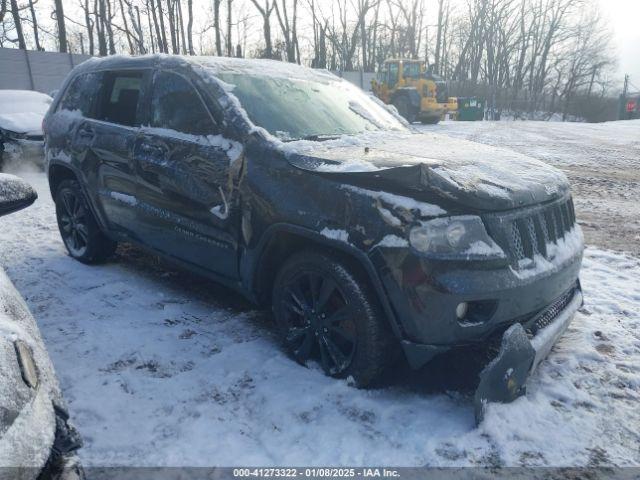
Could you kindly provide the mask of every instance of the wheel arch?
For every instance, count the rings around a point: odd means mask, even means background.
[[[343,261],[361,277],[368,282],[380,304],[392,330],[398,339],[402,339],[402,329],[390,303],[387,294],[375,268],[368,255],[351,244],[328,238],[313,230],[307,228],[286,224],[274,224],[265,231],[256,249],[248,285],[258,303],[262,305],[268,304],[271,300],[271,288],[281,265],[292,255],[302,250],[316,247],[334,256]]]
[[[80,172],[70,164],[57,161],[49,162],[47,173],[49,184],[49,188],[52,198],[55,203],[55,197],[57,189],[61,182],[65,180],[73,180],[77,181],[84,194],[90,209],[100,228],[105,234],[109,234],[109,230],[106,226],[106,221],[100,213],[97,207],[94,203],[94,199],[87,190],[87,187]]]
[[[55,195],[58,187],[63,180],[75,180],[81,184],[79,176],[69,165],[57,163],[53,163],[49,165],[48,172],[49,189],[52,197],[55,201]]]

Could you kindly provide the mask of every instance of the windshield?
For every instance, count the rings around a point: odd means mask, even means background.
[[[262,75],[227,73],[222,72],[217,74],[220,79],[234,86],[232,93],[237,97],[253,123],[265,129],[273,135],[284,141],[303,139],[319,139],[326,137],[355,134],[371,131],[390,130],[406,130],[401,122],[357,87],[345,81],[340,80],[325,82],[314,80],[289,79]]]

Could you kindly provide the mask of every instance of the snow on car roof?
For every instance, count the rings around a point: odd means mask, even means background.
[[[192,57],[183,57],[187,62],[192,63],[210,70],[214,73],[230,73],[256,75],[302,80],[325,81],[340,81],[341,79],[333,74],[326,70],[313,69],[296,64],[276,60],[262,59],[251,59],[207,56],[196,56]]]
[[[320,81],[342,81],[339,77],[326,70],[314,69],[300,65],[277,60],[263,59],[254,59],[208,56],[192,56],[161,54],[150,54],[138,56],[117,55],[101,58],[94,57],[75,67],[80,71],[94,68],[98,69],[102,66],[117,68],[127,64],[143,64],[156,62],[160,65],[164,64],[168,67],[181,63],[203,68],[213,73],[232,73],[258,75],[301,80]]]

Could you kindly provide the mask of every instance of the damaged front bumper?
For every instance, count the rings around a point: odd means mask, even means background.
[[[525,394],[527,380],[541,362],[548,354],[559,337],[564,333],[576,312],[583,305],[583,295],[578,282],[575,287],[566,292],[545,309],[526,322],[514,324],[505,331],[502,337],[498,353],[484,368],[480,374],[480,381],[474,397],[476,420],[479,424],[482,420],[486,406],[490,402],[508,403]]]

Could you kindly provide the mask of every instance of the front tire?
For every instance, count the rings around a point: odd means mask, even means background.
[[[102,262],[112,255],[117,247],[117,243],[108,238],[100,229],[96,221],[79,184],[76,180],[63,180],[58,187],[55,196],[57,222],[62,239],[71,257],[88,264]]]
[[[440,121],[440,117],[428,117],[421,119],[421,123],[427,125],[434,125],[439,123]]]
[[[409,124],[413,123],[416,119],[416,113],[410,102],[409,98],[403,95],[398,97],[394,100],[393,104],[396,108],[401,116],[406,119]]]
[[[328,375],[340,378],[351,376],[358,387],[366,387],[378,382],[391,365],[395,342],[393,335],[365,280],[361,278],[344,262],[331,255],[315,251],[306,251],[294,255],[285,263],[277,276],[273,291],[273,310],[285,347],[298,362],[305,365],[312,358],[318,359],[324,371]]]

